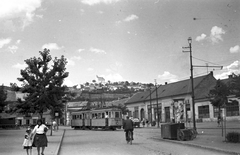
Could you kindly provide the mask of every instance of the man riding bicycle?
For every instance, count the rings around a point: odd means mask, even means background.
[[[130,118],[129,120],[129,116],[125,117],[127,118],[123,123],[123,128],[125,132],[125,136],[127,141],[128,141],[128,132],[131,131],[131,136],[133,141],[133,131],[134,129],[133,122]]]

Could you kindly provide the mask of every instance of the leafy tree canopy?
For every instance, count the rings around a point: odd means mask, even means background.
[[[37,58],[35,57],[25,60],[27,67],[23,70],[21,70],[21,78],[17,78],[21,82],[23,82],[22,87],[22,92],[28,94],[24,101],[19,102],[15,110],[20,113],[26,114],[31,113],[39,113],[42,118],[43,112],[47,110],[51,110],[51,112],[56,111],[61,112],[64,106],[62,101],[62,97],[66,94],[65,93],[66,86],[63,86],[64,79],[68,77],[69,73],[66,72],[66,68],[67,60],[62,56],[58,59],[56,56],[53,60],[50,54],[50,50],[46,49],[39,52],[41,57]]]
[[[4,107],[6,104],[5,100],[7,99],[7,93],[4,88],[4,85],[0,86],[0,112],[2,112],[4,108]]]
[[[218,79],[215,86],[211,91],[210,89],[209,95],[210,101],[213,106],[218,107],[219,111],[219,116],[220,114],[220,108],[227,103],[228,99],[227,101],[227,97],[230,93],[230,91],[228,87],[228,86],[219,80]]]
[[[234,75],[232,79],[229,84],[230,86],[231,95],[232,94],[237,96],[235,97],[240,97],[240,75]]]

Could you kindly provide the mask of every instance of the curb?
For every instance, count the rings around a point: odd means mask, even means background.
[[[55,152],[54,155],[59,155],[62,143],[65,133],[65,129],[64,128],[63,133],[61,137],[61,139]]]
[[[194,144],[186,143],[180,142],[182,141],[177,141],[165,139],[161,139],[152,137],[152,139],[163,141],[167,142],[172,143],[178,144],[191,146],[194,147],[202,148],[215,151],[226,153],[236,155],[240,155],[240,154],[239,152],[229,151],[217,148],[205,146]]]

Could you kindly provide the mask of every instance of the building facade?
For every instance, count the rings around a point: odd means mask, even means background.
[[[173,83],[157,86],[153,89],[143,92],[139,92],[134,95],[125,103],[130,111],[128,115],[135,118],[149,120],[149,122],[159,122],[163,123],[168,122],[192,122],[193,118],[193,114],[192,91],[191,80],[189,79]],[[211,89],[217,84],[212,72],[210,74],[203,76],[197,77],[193,79],[194,83],[193,89],[194,87],[195,105],[195,118],[196,122],[209,121],[217,121],[218,108],[214,107],[210,102],[208,94]],[[225,114],[228,120],[232,120],[236,119],[240,120],[239,113],[240,113],[239,106],[239,102],[234,102],[234,105],[227,105]],[[238,101],[238,99],[233,97],[229,98],[235,99]],[[221,109],[223,114],[224,110],[225,109]]]

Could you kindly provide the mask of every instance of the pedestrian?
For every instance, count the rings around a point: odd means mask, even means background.
[[[218,127],[221,127],[221,116],[219,114],[217,122],[218,123]]]
[[[145,119],[143,119],[142,122],[143,127],[145,127]]]
[[[37,149],[38,155],[40,155],[40,148],[42,148],[41,151],[41,155],[45,155],[44,154],[45,147],[47,147],[48,142],[46,134],[47,130],[48,132],[48,128],[47,126],[43,124],[41,119],[40,118],[37,122],[37,124],[34,128],[32,134],[33,136],[34,134],[33,145],[32,144],[33,147],[37,147]]]
[[[147,128],[149,126],[149,122],[150,121],[146,120]]]
[[[26,149],[27,155],[32,155],[32,141],[31,136],[32,132],[30,131],[32,131],[30,127],[28,127],[24,136],[23,147],[23,149]]]
[[[123,128],[125,132],[125,137],[127,142],[129,142],[128,133],[131,132],[131,136],[133,141],[133,133],[134,127],[133,122],[130,118],[129,120],[129,115],[128,117],[127,115],[126,120],[124,120],[123,124]]]
[[[57,124],[55,120],[53,120],[53,129],[55,132],[57,125]]]

